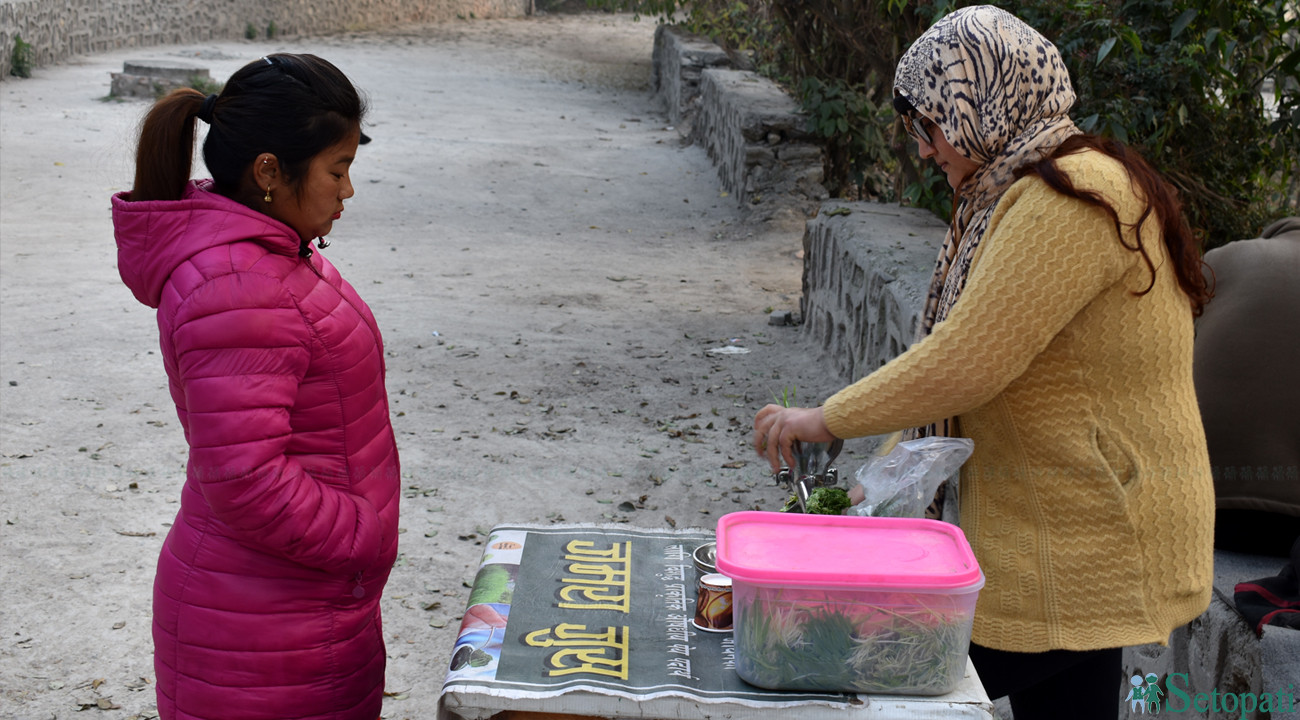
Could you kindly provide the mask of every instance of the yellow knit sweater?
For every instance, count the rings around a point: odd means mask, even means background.
[[[1105,212],[1054,192],[1039,178],[1025,178],[1011,186],[1000,200],[974,261],[962,297],[932,334],[883,367],[825,401],[824,412],[829,429],[840,438],[877,435],[955,415],[962,435],[974,441],[974,453],[960,474],[961,524],[987,577],[975,617],[973,641],[995,649],[1033,653],[1058,648],[1080,650],[1167,641],[1170,631],[1198,616],[1209,604],[1212,580],[1213,490],[1207,451],[1192,380],[1193,323],[1188,301],[1170,268],[1156,222],[1148,219],[1142,239],[1157,268],[1154,288],[1140,298],[1152,275],[1139,255],[1122,247]],[[1060,161],[1077,186],[1102,192],[1131,224],[1141,209],[1121,164],[1090,150]]]

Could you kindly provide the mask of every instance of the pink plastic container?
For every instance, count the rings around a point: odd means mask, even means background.
[[[964,675],[976,598],[985,581],[963,532],[954,525],[925,519],[852,517],[747,511],[721,516],[717,529],[717,571],[732,579],[737,672],[747,683],[771,689],[835,691],[886,694],[937,695],[952,691]]]

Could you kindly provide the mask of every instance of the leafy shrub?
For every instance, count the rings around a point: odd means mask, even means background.
[[[891,136],[893,132],[894,114],[888,94],[879,102],[879,89],[874,77],[869,77],[867,82],[853,84],[839,79],[825,81],[813,76],[804,76],[799,85],[798,98],[810,118],[810,129],[823,140],[828,166],[838,171],[827,184],[835,195],[846,198],[879,197],[893,194],[894,176],[899,163],[892,150]]]
[[[927,24],[924,17],[906,3],[871,0],[773,0],[773,14],[781,20],[782,38],[790,47],[790,72],[798,89],[798,96],[816,132],[826,138],[827,164],[825,176],[827,188],[834,196],[850,199],[896,196],[893,175],[910,167],[898,128],[891,128],[893,117],[891,101],[894,65],[902,47],[899,37],[916,37]]]
[[[16,34],[10,60],[11,64],[10,74],[21,78],[30,78],[35,62],[34,46],[22,40],[21,36]]]

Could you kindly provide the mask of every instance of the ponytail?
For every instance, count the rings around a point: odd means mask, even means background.
[[[136,167],[134,184],[130,199],[134,201],[163,200],[180,200],[191,174],[195,140],[195,120],[205,99],[203,94],[191,88],[178,88],[157,101],[147,114],[141,129],[136,157]]]

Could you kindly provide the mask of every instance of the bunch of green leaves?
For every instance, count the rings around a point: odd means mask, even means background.
[[[768,602],[760,594],[746,607],[741,610],[741,621],[736,627],[740,634],[738,640],[737,665],[741,675],[753,684],[774,689],[823,690],[844,691],[851,687],[853,680],[848,660],[854,649],[852,623],[843,614],[824,611],[807,611]]]
[[[21,78],[30,78],[35,62],[35,54],[33,46],[22,39],[20,35],[15,34],[13,47],[10,58],[10,74]]]
[[[812,489],[809,495],[804,512],[808,514],[841,515],[852,504],[847,493],[843,488],[830,486],[820,486]],[[780,512],[800,512],[800,506],[797,495],[791,494]]]
[[[807,503],[806,513],[810,514],[841,515],[852,504],[847,493],[843,488],[830,486],[815,487],[810,493]]]

